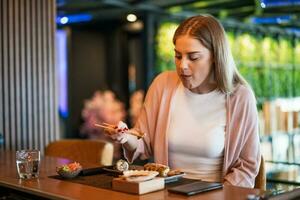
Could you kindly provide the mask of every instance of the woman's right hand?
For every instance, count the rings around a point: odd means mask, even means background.
[[[127,124],[122,121],[118,121],[120,122],[118,124],[116,128],[115,126],[115,130],[114,132],[111,130],[105,130],[106,134],[111,138],[117,142],[121,144],[123,144],[127,142],[128,140],[128,134],[125,132],[129,130],[127,126]]]

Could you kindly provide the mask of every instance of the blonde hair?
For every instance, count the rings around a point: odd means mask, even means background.
[[[176,30],[173,38],[173,42],[175,46],[176,41],[179,36],[188,35],[193,37],[200,41],[202,45],[209,49],[212,55],[214,61],[214,65],[213,70],[216,83],[219,90],[225,93],[229,93],[233,91],[234,87],[238,84],[248,85],[244,78],[241,76],[236,67],[224,29],[220,22],[217,19],[210,15],[197,15],[189,18],[183,21]]]

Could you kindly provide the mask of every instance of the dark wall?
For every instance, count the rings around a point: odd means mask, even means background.
[[[118,98],[126,104],[128,103],[129,94],[128,91],[128,67],[129,63],[128,54],[129,54],[128,49],[128,40],[126,32],[123,31],[121,27],[116,27],[116,28],[107,33],[106,45],[107,59],[107,67],[106,65],[107,72],[106,77],[106,81],[108,85],[108,88],[116,93]]]
[[[135,66],[136,73],[135,82],[135,90],[144,89],[145,89],[146,81],[145,83],[146,77],[146,69],[144,63],[144,53],[143,42],[140,35],[134,35],[136,34],[129,36],[128,41],[129,63]]]
[[[82,26],[70,27],[69,50],[69,58],[68,87],[69,91],[68,95],[69,101],[69,116],[66,122],[66,137],[78,137],[81,124],[81,112],[83,108],[85,100],[91,98],[95,91],[108,89],[113,91],[122,102],[124,102],[127,107],[129,99],[128,76],[129,55],[128,34],[123,30],[121,25],[110,23],[108,26],[104,25]],[[139,51],[141,48],[137,48]]]
[[[91,97],[95,91],[100,89],[107,88],[106,81],[106,62],[107,64],[106,55],[106,48],[105,35],[98,31],[73,28],[71,31],[69,43],[69,60],[68,83],[68,87],[69,95],[68,93],[69,116],[67,132],[67,137],[71,137],[77,135],[79,126],[80,126],[81,112],[84,104],[84,100]]]

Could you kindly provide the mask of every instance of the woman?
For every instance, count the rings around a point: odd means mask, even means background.
[[[144,138],[139,140],[135,137],[121,132],[115,136],[116,140],[123,144],[125,156],[131,162],[138,157],[145,159],[153,156],[156,163],[168,165],[172,168],[179,168],[186,172],[188,178],[193,178],[245,187],[253,187],[255,178],[259,169],[261,155],[259,146],[258,121],[255,98],[253,92],[238,72],[235,66],[231,52],[222,25],[213,17],[209,15],[202,15],[189,18],[181,23],[174,34],[173,41],[175,48],[175,56],[176,72],[165,72],[156,77],[148,90],[143,108],[134,129],[147,133]],[[127,125],[119,123],[119,128]]]

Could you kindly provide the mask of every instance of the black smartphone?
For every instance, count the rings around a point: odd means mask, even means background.
[[[189,195],[187,196],[193,195],[204,192],[221,188],[224,186],[220,183],[218,183],[199,181],[195,181],[197,182],[194,182],[177,186],[169,188],[168,191],[180,194]]]

